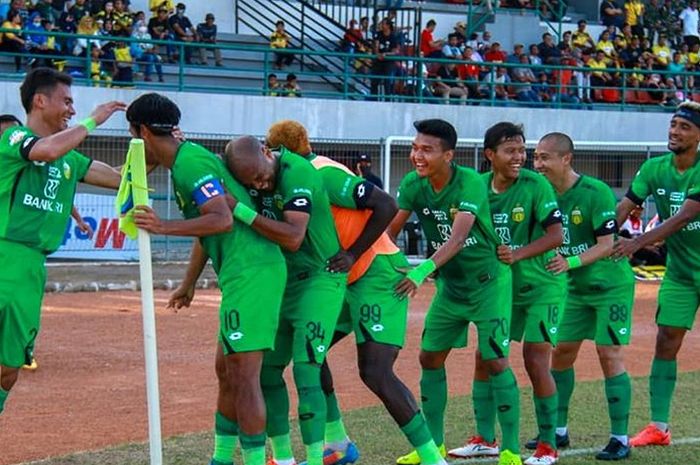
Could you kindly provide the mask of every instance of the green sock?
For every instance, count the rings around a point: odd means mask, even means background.
[[[265,400],[267,420],[266,431],[269,437],[274,437],[288,435],[290,431],[289,424],[289,397],[287,388],[283,376],[284,366],[279,366],[263,365],[261,372],[261,386]],[[275,456],[275,458],[283,458],[281,457]]]
[[[557,419],[557,393],[547,397],[534,397],[534,402],[539,435],[540,440],[548,444],[554,449],[556,449],[555,431],[555,427]]]
[[[422,369],[422,375],[420,381],[420,388],[422,400],[422,406],[427,424],[435,443],[441,446],[444,442],[444,414],[447,403],[447,384],[445,367],[437,369]]]
[[[497,407],[497,413],[501,428],[503,437],[501,451],[507,450],[519,455],[519,430],[520,410],[519,399],[520,395],[516,380],[511,368],[509,367],[499,374],[490,376],[490,381],[493,393],[494,400]]]
[[[605,379],[605,390],[608,406],[608,410],[611,423],[611,433],[614,435],[619,435],[623,436],[628,434],[628,426],[631,402],[631,381],[627,371],[613,377]]]
[[[475,417],[477,434],[483,437],[487,442],[491,443],[495,440],[496,406],[494,400],[490,381],[473,380],[472,396],[474,413]]]
[[[255,435],[248,435],[242,432],[240,435],[240,440],[242,451],[244,465],[265,465],[265,444],[267,436],[266,433],[257,434]]]
[[[677,364],[676,360],[663,360],[655,358],[652,364],[649,386],[651,411],[651,420],[655,422],[669,423],[671,401],[675,387],[677,374]]]
[[[4,390],[5,389],[0,388],[0,413],[2,413],[3,412],[5,403],[9,394],[9,392]]]
[[[306,453],[306,465],[323,465],[323,452],[324,446],[323,441],[320,441],[305,445]]]
[[[271,445],[272,446],[273,458],[277,460],[289,460],[293,459],[293,454],[290,435],[288,434],[282,434],[284,435],[272,436],[270,437]]]
[[[420,410],[407,424],[401,427],[401,430],[407,438],[410,443],[416,450],[421,460],[421,465],[437,465],[442,458],[436,445],[432,438],[426,422]]]
[[[320,374],[320,366],[316,364],[306,363],[295,363],[293,370],[294,377],[298,393],[298,414],[303,444],[309,446],[319,442],[323,445],[326,417],[326,401],[321,387]],[[323,448],[321,446],[321,458]],[[314,465],[309,461],[308,465]]]
[[[347,433],[342,418],[335,392],[334,391],[329,393],[325,393],[326,405],[326,416],[325,435],[324,440],[326,444],[341,442],[347,439]]]
[[[238,423],[227,418],[218,411],[215,415],[215,435],[213,459],[217,462],[227,464],[232,463],[234,450],[235,450],[238,432]]]
[[[558,395],[558,413],[556,427],[566,427],[568,422],[568,413],[570,400],[574,389],[575,379],[575,373],[573,367],[569,369],[561,371],[552,370],[552,375],[555,381]]]

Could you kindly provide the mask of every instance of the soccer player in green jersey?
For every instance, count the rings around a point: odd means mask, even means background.
[[[3,133],[0,139],[0,265],[5,272],[0,280],[0,414],[10,391],[17,380],[20,367],[32,362],[35,340],[40,329],[40,316],[46,276],[45,258],[61,245],[71,212],[78,182],[117,189],[120,181],[120,172],[103,163],[91,160],[75,150],[95,127],[102,124],[116,112],[126,108],[122,102],[110,102],[98,106],[90,117],[69,128],[68,123],[75,114],[71,90],[72,78],[49,68],[37,68],[28,73],[20,88],[22,104],[27,113],[27,125],[10,128]]]
[[[499,465],[522,464],[519,454],[519,393],[515,377],[508,363],[512,285],[510,268],[498,260],[497,247],[500,242],[493,229],[485,183],[474,170],[459,166],[452,161],[457,138],[455,127],[442,119],[429,119],[414,123],[417,133],[413,142],[410,158],[416,170],[403,177],[398,192],[399,211],[389,228],[395,238],[413,212],[417,214],[429,244],[435,253],[421,265],[410,271],[397,288],[398,293],[404,295],[412,294],[428,275],[437,270],[437,291],[427,315],[421,343],[420,361],[422,372],[420,384],[423,410],[435,443],[444,445],[444,416],[447,400],[445,361],[451,349],[466,346],[468,325],[472,321],[477,327],[479,349],[488,373],[503,433],[503,445],[500,451]],[[415,451],[397,459],[398,465],[419,464],[420,460]]]
[[[220,158],[197,144],[179,141],[172,133],[180,121],[180,112],[176,104],[162,95],[151,93],[140,96],[130,104],[126,114],[132,135],[143,139],[149,163],[160,165],[170,170],[178,205],[185,219],[164,221],[150,207],[138,207],[134,218],[137,226],[155,234],[198,237],[194,242],[193,257],[184,283],[171,299],[174,306],[188,306],[194,293],[194,285],[209,256],[217,274],[222,296],[220,310],[220,324],[216,360],[219,389],[215,422],[215,447],[212,465],[231,464],[238,432],[246,465],[265,465],[266,415],[260,380],[263,353],[273,347],[283,292],[286,269],[284,259],[277,245],[254,232],[247,224],[233,219],[229,201],[254,206],[247,190],[233,179]]]
[[[341,250],[332,215],[330,203],[320,174],[306,159],[285,149],[280,152],[273,152],[250,135],[229,142],[226,148],[225,157],[228,168],[243,185],[256,190],[259,212],[237,204],[233,214],[252,225],[253,229],[281,246],[287,262],[288,274],[274,350],[265,354],[262,373],[262,385],[269,414],[267,427],[277,463],[281,465],[294,464],[289,434],[289,399],[282,371],[293,361],[293,374],[299,399],[298,411],[300,427],[309,465],[322,465],[326,411],[326,401],[321,387],[320,368],[329,347],[345,296],[347,273],[332,273],[326,269],[328,261]]]
[[[525,138],[522,127],[509,122],[501,122],[488,129],[484,138],[484,153],[493,169],[481,176],[486,185],[493,224],[501,242],[497,250],[500,261],[510,265],[513,275],[513,302],[510,330],[510,341],[523,341],[523,356],[526,369],[533,385],[535,409],[539,431],[538,441],[534,441],[535,453],[523,463],[531,465],[550,465],[558,461],[555,439],[555,430],[557,407],[556,385],[550,371],[552,349],[556,342],[559,317],[563,311],[566,294],[566,279],[564,275],[554,275],[546,270],[547,261],[555,255],[554,249],[562,244],[562,219],[553,189],[545,177],[522,167],[526,160]],[[451,456],[463,458],[498,455],[498,447],[495,442],[496,406],[494,402],[487,369],[477,350],[475,376],[472,394],[478,433],[465,446],[449,451]]]
[[[274,147],[283,146],[305,157],[320,173],[331,203],[337,232],[343,248],[329,260],[328,270],[339,272],[349,272],[345,303],[330,346],[354,331],[356,340],[360,377],[368,388],[381,399],[387,410],[419,454],[423,465],[445,464],[410,391],[395,373],[393,365],[405,340],[408,306],[408,301],[394,293],[392,284],[398,284],[404,277],[402,270],[408,266],[407,260],[385,232],[398,209],[394,200],[389,194],[355,174],[343,165],[313,152],[306,129],[297,121],[283,120],[270,127],[266,139],[268,145]],[[322,367],[322,385],[326,398],[327,409],[324,460],[325,465],[346,465],[358,461],[359,453],[347,435],[333,387],[333,381],[326,358]]]
[[[549,133],[539,141],[534,156],[535,169],[546,176],[554,187],[563,219],[564,239],[557,255],[549,261],[547,267],[551,272],[568,275],[568,293],[565,310],[559,323],[558,342],[553,354],[552,368],[558,395],[557,443],[562,447],[569,444],[567,423],[569,403],[574,387],[575,379],[573,366],[584,339],[594,339],[605,382],[605,389],[611,426],[611,436],[608,444],[595,458],[602,460],[617,460],[627,458],[630,452],[627,433],[631,398],[631,383],[623,362],[623,347],[629,343],[634,297],[634,278],[630,264],[610,259],[617,227],[614,192],[600,180],[577,173],[572,166],[574,148],[571,139],[563,133]]]
[[[700,157],[697,152],[700,141],[700,104],[687,102],[680,105],[670,122],[668,147],[671,153],[648,160],[641,166],[628,191],[617,207],[617,219],[624,219],[635,206],[641,205],[648,196],[653,196],[658,213],[663,223],[659,227],[632,240],[621,240],[616,245],[616,253],[618,257],[630,256],[643,247],[665,239],[668,248],[668,264],[659,292],[656,319],[658,329],[655,352],[649,380],[651,415],[651,423],[630,440],[633,447],[670,444],[671,436],[668,426],[670,408],[677,375],[677,356],[686,333],[692,328],[700,302]]]

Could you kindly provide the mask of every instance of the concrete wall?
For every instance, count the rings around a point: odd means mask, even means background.
[[[393,135],[414,135],[412,122],[419,119],[439,117],[450,121],[457,127],[459,136],[465,138],[480,138],[490,125],[505,119],[524,124],[528,139],[533,139],[552,131],[566,132],[576,140],[603,141],[665,141],[670,115],[662,113],[539,109],[508,107],[452,106],[429,104],[388,103],[310,99],[287,99],[271,97],[185,93],[165,93],[180,105],[183,115],[181,126],[186,132],[236,134],[248,133],[262,136],[270,124],[284,118],[298,119],[307,127],[312,137],[339,139],[378,139]],[[128,102],[143,92],[136,90],[74,87],[73,91],[77,114],[74,121],[89,115],[96,103],[116,99]],[[19,101],[18,82],[1,82],[0,87],[0,106],[4,112],[17,114],[21,119],[24,114]],[[124,129],[127,123],[123,117],[116,117],[109,121],[105,128]]]

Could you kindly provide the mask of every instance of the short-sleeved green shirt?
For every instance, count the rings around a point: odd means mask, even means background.
[[[573,186],[557,198],[562,213],[564,229],[563,245],[558,248],[561,255],[566,257],[580,255],[597,243],[597,237],[599,237],[617,233],[616,216],[616,201],[613,191],[608,185],[593,177],[582,175]],[[616,261],[610,258],[605,258],[588,265],[568,271],[569,291],[581,294],[598,292],[607,289],[633,283],[634,277],[629,263],[625,260]]]
[[[418,217],[429,245],[434,250],[440,248],[451,236],[454,218],[458,212],[466,212],[475,215],[475,221],[462,250],[439,269],[439,279],[444,281],[445,291],[459,299],[466,299],[469,293],[478,288],[487,280],[498,275],[508,269],[497,259],[496,248],[500,242],[493,229],[486,187],[479,174],[472,169],[452,164],[452,176],[447,185],[439,192],[435,192],[428,179],[421,177],[414,171],[406,175],[399,186],[398,195],[399,208],[403,210],[414,211]]]
[[[351,209],[361,209],[365,206],[361,203],[365,198],[364,179],[352,173],[333,165],[323,165],[318,170],[323,180],[323,184],[328,194],[330,203],[336,206]],[[318,156],[312,153],[310,156],[304,158],[311,162]]]
[[[541,175],[528,169],[522,169],[518,178],[505,192],[495,193],[492,188],[493,172],[483,173],[482,178],[489,192],[488,196],[494,228],[502,244],[508,245],[514,250],[525,246],[544,236],[546,228],[553,224],[562,223],[561,213],[556,200],[556,195],[550,183]],[[521,290],[541,289],[547,286],[566,287],[566,279],[564,275],[556,276],[546,270],[546,263],[557,253],[553,250],[512,265],[514,297]]]
[[[246,189],[231,176],[222,162],[217,156],[198,144],[186,142],[179,147],[171,172],[177,203],[184,217],[190,219],[200,216],[199,208],[212,198],[224,195],[228,192],[238,201],[252,208],[255,207]],[[248,226],[236,220],[231,231],[200,238],[201,244],[209,257],[220,280],[224,280],[245,272],[250,268],[283,261],[283,257],[277,245],[256,233]]]
[[[77,185],[87,173],[91,163],[90,159],[73,150],[53,162],[29,161],[29,153],[34,144],[40,139],[28,127],[16,127],[6,130],[0,139],[0,238],[22,244],[46,254],[53,252],[62,244],[70,217]]]
[[[678,212],[686,199],[692,199],[700,202],[700,154],[692,167],[681,174],[677,170],[674,163],[674,154],[670,153],[665,155],[647,160],[641,167],[634,179],[627,194],[628,198],[640,205],[649,195],[653,196],[660,219],[664,221]],[[689,222],[684,228],[665,239],[668,247],[668,259],[666,275],[681,282],[690,282],[697,281],[700,276],[700,215]]]
[[[279,165],[274,192],[270,195],[262,192],[256,193],[259,212],[273,219],[282,220],[284,211],[299,211],[309,213],[310,217],[305,238],[298,252],[283,251],[287,262],[289,279],[305,273],[313,273],[325,270],[328,259],[340,251],[340,245],[331,211],[329,198],[320,173],[303,157],[284,148],[279,155]]]

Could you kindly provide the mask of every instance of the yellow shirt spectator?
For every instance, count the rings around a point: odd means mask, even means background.
[[[700,54],[698,53],[690,52],[688,55],[688,63],[691,65],[697,65],[700,61]]]
[[[666,45],[655,45],[651,48],[653,53],[661,64],[667,65],[672,55],[671,49]]]
[[[608,57],[612,57],[615,53],[615,48],[613,42],[609,40],[606,41],[602,40],[600,41],[599,41],[596,47],[596,50],[602,50],[605,54]]]
[[[271,35],[270,44],[271,48],[286,48],[288,44],[288,37],[286,33],[280,33],[276,31]]]
[[[593,44],[595,43],[592,38],[588,32],[583,32],[575,31],[572,35],[572,46],[579,48],[585,48],[591,46],[588,44]]]
[[[175,8],[174,0],[149,0],[149,9],[152,13],[156,17],[158,8],[163,5],[167,8],[169,13],[173,12]]]
[[[641,0],[633,0],[625,3],[624,7],[626,18],[626,22],[631,26],[638,26],[639,18],[643,16],[645,8]]]
[[[2,24],[2,28],[7,29],[13,29],[19,31],[22,29],[20,25],[12,23],[13,22],[8,21],[4,21]],[[9,32],[5,32],[5,33],[0,34],[0,43],[2,43],[4,38],[11,39],[15,39],[17,36],[13,33]]]
[[[604,69],[608,67],[607,62],[605,59],[598,61],[594,58],[592,58],[588,61],[587,66],[592,69]],[[598,77],[602,77],[603,72],[601,71],[593,71],[592,74],[593,75]]]

